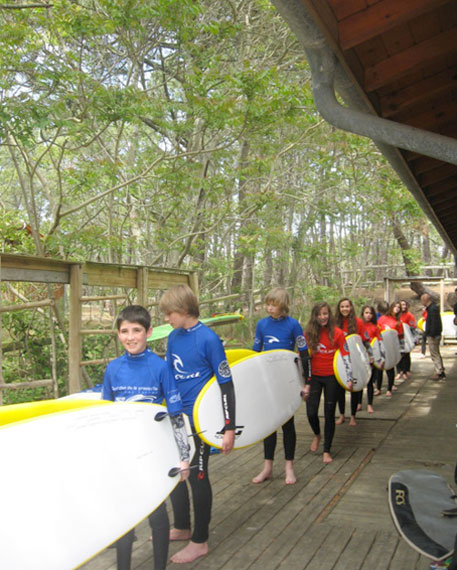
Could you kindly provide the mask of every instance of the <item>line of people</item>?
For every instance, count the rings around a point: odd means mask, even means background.
[[[253,350],[264,351],[282,348],[292,350],[296,348],[301,356],[305,373],[304,398],[306,402],[307,417],[314,435],[310,447],[311,452],[318,452],[321,441],[321,428],[318,414],[322,393],[324,398],[324,422],[323,463],[332,462],[331,448],[336,426],[345,422],[346,390],[338,383],[334,369],[335,352],[339,349],[345,369],[350,395],[351,415],[349,425],[356,426],[356,412],[362,409],[362,391],[352,391],[352,369],[350,355],[346,340],[346,335],[359,334],[366,348],[371,366],[371,375],[367,384],[367,412],[374,413],[373,400],[382,393],[383,367],[374,365],[372,342],[377,338],[381,359],[386,360],[381,332],[387,329],[394,329],[398,334],[401,356],[396,375],[393,367],[386,370],[387,380],[386,398],[390,398],[396,389],[395,380],[406,379],[411,375],[411,358],[404,346],[403,323],[407,323],[412,331],[416,331],[416,323],[406,300],[388,305],[385,301],[378,304],[379,317],[371,305],[363,306],[360,318],[356,316],[354,305],[350,299],[344,298],[339,301],[334,315],[329,304],[325,302],[315,303],[304,331],[298,321],[289,315],[289,296],[284,288],[275,288],[265,297],[265,307],[269,316],[259,321],[257,325]],[[285,484],[294,484],[296,479],[293,467],[296,443],[296,434],[293,417],[282,426],[285,460]],[[251,480],[255,485],[271,478],[277,437],[275,432],[264,440],[264,465],[262,471]],[[338,420],[334,419],[338,404],[340,414]]]
[[[166,320],[174,329],[168,338],[166,360],[162,360],[147,347],[147,339],[151,333],[151,319],[147,310],[137,305],[128,307],[121,312],[117,320],[118,337],[126,352],[106,367],[101,398],[114,401],[144,401],[156,403],[166,402],[181,458],[181,481],[170,496],[174,515],[174,525],[170,531],[166,505],[162,504],[149,517],[152,534],[155,570],[163,570],[167,564],[169,541],[185,541],[186,545],[170,558],[174,563],[189,563],[207,554],[212,505],[212,493],[208,470],[210,447],[193,432],[196,453],[190,458],[182,413],[186,413],[192,422],[192,411],[199,393],[212,376],[216,376],[221,392],[221,403],[225,424],[222,451],[227,454],[233,449],[235,434],[235,395],[231,373],[222,343],[216,333],[200,322],[197,297],[188,286],[179,285],[167,291],[160,300],[159,306]],[[348,299],[341,299],[334,316],[328,302],[315,303],[304,331],[297,320],[289,316],[290,299],[286,289],[276,287],[266,295],[265,304],[268,316],[258,321],[253,348],[256,352],[281,348],[299,351],[305,382],[303,392],[308,420],[314,435],[310,446],[311,452],[318,452],[321,441],[321,431],[318,413],[322,392],[324,396],[324,417],[323,463],[332,462],[331,449],[336,424],[344,421],[346,392],[337,381],[333,367],[335,352],[340,350],[351,394],[351,426],[356,424],[356,414],[361,405],[362,393],[352,391],[352,368],[345,335],[359,333],[368,349],[370,363],[375,362],[370,343],[377,337],[382,352],[381,327],[395,328],[402,336],[402,319],[413,327],[415,323],[406,302],[378,306],[382,314],[379,320],[373,307],[364,305],[360,318],[356,317],[353,303]],[[296,478],[293,465],[296,445],[296,432],[293,417],[282,426],[285,455],[285,484],[295,484]],[[264,468],[252,481],[257,484],[271,478],[277,437],[275,432],[264,440]],[[118,570],[130,570],[134,533],[133,529],[116,543]],[[373,397],[382,393],[382,371],[373,367],[367,390],[368,412],[373,414]],[[409,376],[410,360],[405,352],[399,365],[397,378]],[[390,397],[395,387],[395,372],[387,369],[388,382],[386,396]],[[339,421],[335,422],[336,405],[340,410]],[[188,491],[188,483],[192,492],[192,503]]]

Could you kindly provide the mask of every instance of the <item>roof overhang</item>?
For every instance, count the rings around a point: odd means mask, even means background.
[[[457,3],[453,0],[380,0],[373,2],[362,0],[271,0],[303,46],[311,69],[315,102],[319,111],[328,122],[339,128],[371,138],[386,157],[453,253],[457,256],[457,63]],[[345,107],[336,100],[336,91],[344,101]]]

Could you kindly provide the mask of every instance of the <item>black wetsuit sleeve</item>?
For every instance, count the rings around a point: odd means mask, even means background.
[[[235,419],[235,394],[233,381],[231,380],[220,385],[221,392],[222,398],[222,403],[224,418],[224,424],[226,430],[234,430],[236,426]]]
[[[301,360],[303,371],[303,375],[306,383],[310,381],[311,375],[311,363],[308,349],[299,352]]]

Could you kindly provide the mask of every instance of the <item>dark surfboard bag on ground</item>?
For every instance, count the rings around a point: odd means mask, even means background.
[[[395,525],[403,539],[414,549],[421,554],[433,560],[443,560],[453,554],[457,531],[457,516],[452,516],[456,511],[457,504],[454,491],[442,476],[431,471],[425,470],[403,470],[392,475],[389,480],[388,491],[388,499],[390,511]]]

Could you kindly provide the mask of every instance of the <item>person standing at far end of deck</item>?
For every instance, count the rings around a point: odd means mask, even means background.
[[[289,316],[290,300],[287,290],[283,288],[278,287],[271,290],[265,297],[265,307],[269,316],[260,320],[257,324],[253,350],[258,352],[279,349],[294,350],[294,346],[298,349],[302,362],[304,376],[307,380],[310,374],[308,349],[301,325],[297,320]],[[285,485],[296,484],[296,478],[293,465],[296,445],[296,433],[293,415],[282,427],[285,458]],[[251,481],[256,484],[264,482],[272,477],[274,456],[278,434],[274,432],[264,440],[264,469]]]
[[[442,331],[442,323],[438,305],[433,301],[431,295],[425,292],[421,297],[421,301],[427,310],[427,318],[425,324],[425,334],[428,343],[430,354],[435,370],[435,375],[430,379],[434,381],[442,380],[446,378],[444,367],[440,351],[440,346]]]
[[[168,290],[161,298],[159,306],[166,320],[174,329],[168,337],[166,359],[172,371],[182,398],[184,411],[193,424],[193,408],[200,392],[212,376],[216,376],[221,392],[221,402],[225,424],[221,448],[223,453],[228,453],[233,449],[235,437],[235,393],[230,369],[221,340],[215,332],[200,322],[198,300],[191,288],[186,285],[178,285]],[[174,527],[170,532],[170,541],[189,541],[187,545],[171,557],[173,563],[190,563],[208,553],[209,526],[212,506],[212,492],[208,471],[210,447],[195,433],[194,438],[196,451],[191,463],[189,481],[192,492],[194,529],[191,533],[190,501],[186,482],[179,483],[170,496],[174,514]]]

